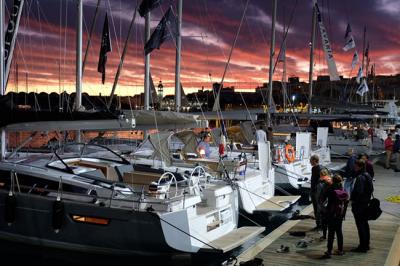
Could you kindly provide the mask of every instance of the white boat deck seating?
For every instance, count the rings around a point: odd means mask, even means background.
[[[283,211],[299,200],[301,196],[300,196],[294,195],[296,196],[274,196],[260,204],[256,207],[256,210],[261,211],[276,211],[278,212]]]
[[[205,245],[202,247],[202,251],[217,252],[225,253],[232,250],[246,242],[264,231],[266,229],[263,227],[257,227],[254,226],[250,227],[241,227],[215,240],[210,242],[209,245]]]

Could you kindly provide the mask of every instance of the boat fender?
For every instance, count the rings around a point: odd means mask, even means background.
[[[11,193],[6,197],[5,202],[5,220],[9,226],[13,223],[14,223],[16,216],[16,198],[14,194]]]
[[[56,200],[53,205],[53,210],[52,225],[55,232],[58,233],[61,228],[63,222],[64,214],[64,205],[63,201],[59,200]]]
[[[285,148],[285,156],[288,162],[291,163],[295,161],[295,151],[292,145],[288,144],[287,144]]]

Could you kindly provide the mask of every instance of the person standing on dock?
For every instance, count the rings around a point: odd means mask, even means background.
[[[349,157],[346,164],[345,171],[345,176],[347,179],[351,179],[355,177],[354,168],[355,163],[357,159],[356,155],[353,149],[354,148],[349,148],[347,153]]]
[[[328,214],[327,203],[328,205],[328,191],[332,184],[332,179],[328,170],[329,169],[323,168],[320,172],[320,177],[319,182],[317,186],[317,192],[316,192],[318,200],[318,209],[320,221],[320,227],[322,231],[322,235],[321,240],[325,240],[327,236],[328,224],[329,219]]]
[[[393,148],[393,152],[396,156],[396,166],[394,171],[396,172],[400,172],[400,135],[398,134],[395,135],[395,140]]]
[[[321,222],[318,208],[318,204],[319,200],[317,196],[317,187],[319,182],[321,169],[319,163],[319,159],[318,155],[312,155],[310,158],[310,164],[312,165],[311,176],[311,184],[310,195],[313,207],[314,214],[316,223],[316,227],[313,229],[317,230],[321,228]]]
[[[355,166],[355,170],[357,175],[352,192],[351,193],[352,210],[355,220],[358,232],[359,238],[359,246],[351,251],[366,253],[370,248],[370,230],[368,222],[367,210],[371,197],[373,190],[374,190],[371,176],[366,172],[365,161],[361,159],[356,161]]]
[[[328,222],[328,233],[327,250],[324,256],[326,258],[330,258],[333,248],[334,237],[336,233],[337,238],[337,242],[338,248],[336,255],[344,255],[343,246],[343,241],[342,224],[346,214],[347,205],[349,200],[349,196],[343,188],[343,179],[339,174],[335,174],[332,179],[332,185],[328,187],[326,194],[327,200],[326,215]]]
[[[366,172],[369,174],[373,181],[375,181],[374,177],[375,175],[374,171],[373,164],[369,159],[369,158],[368,154],[364,153],[362,153],[360,159],[361,159],[365,161]]]
[[[393,152],[393,148],[394,144],[392,139],[392,135],[390,132],[384,142],[384,147],[386,152],[386,156],[385,167],[386,169],[390,169],[390,166],[391,156]]]

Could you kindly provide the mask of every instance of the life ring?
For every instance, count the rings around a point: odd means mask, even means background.
[[[295,158],[295,151],[292,145],[288,144],[287,144],[285,148],[285,156],[288,162],[290,163],[294,162]]]

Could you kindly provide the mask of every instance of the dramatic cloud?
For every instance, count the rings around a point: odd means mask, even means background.
[[[75,32],[76,14],[74,0],[26,0],[18,38],[13,67],[9,79],[8,90],[16,90],[15,64],[19,64],[18,88],[30,91],[64,91],[73,92],[75,88]],[[211,88],[213,82],[221,82],[229,53],[242,17],[246,0],[184,0],[182,30],[183,40],[181,80],[186,90],[196,90],[202,88]],[[360,56],[362,56],[364,25],[367,29],[367,41],[370,45],[371,64],[375,63],[377,73],[389,75],[400,73],[400,25],[399,20],[400,4],[398,0],[355,0],[351,1],[319,1],[320,9],[327,29],[340,76],[356,75],[354,70],[351,74],[351,62],[354,51],[343,52],[344,36],[347,23],[351,23],[353,33]],[[106,95],[110,92],[136,2],[131,0],[103,0],[101,6],[86,64],[83,88],[86,93]],[[272,2],[263,0],[252,0],[249,6],[224,79],[225,86],[233,86],[242,90],[252,90],[268,80],[269,56]],[[287,42],[287,77],[299,76],[302,80],[308,80],[309,62],[309,48],[311,25],[311,4],[305,4],[301,1],[289,0],[280,0],[278,4],[277,14],[276,55],[278,54],[283,38],[283,28],[291,22]],[[143,40],[144,19],[137,15],[117,90],[117,94],[132,95],[143,92],[144,68]],[[151,55],[151,71],[155,84],[162,80],[166,93],[172,93],[174,89],[175,61],[175,45],[173,40],[167,40],[159,50],[154,50]],[[101,33],[106,11],[109,15],[113,49],[109,55],[106,70],[106,84],[101,85],[101,75],[97,70]],[[84,0],[84,49],[85,51],[90,26],[98,0]],[[318,29],[316,41],[315,64],[315,76],[328,74]],[[171,3],[176,10],[176,1],[166,1],[163,5],[152,12],[151,26],[153,30]],[[278,64],[274,76],[274,80],[282,80],[282,64]],[[7,7],[11,6],[12,0],[7,0]],[[29,88],[25,88],[26,78]]]

